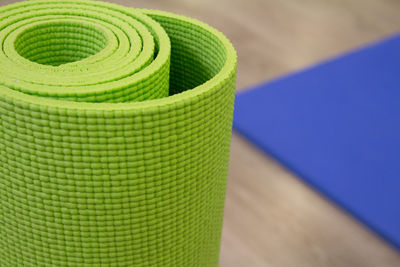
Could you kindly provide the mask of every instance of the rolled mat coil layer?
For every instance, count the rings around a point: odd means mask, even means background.
[[[68,0],[64,1],[34,0],[0,7],[0,266],[217,266],[220,242],[229,154],[236,70],[236,54],[231,44],[220,32],[196,20],[161,11],[135,9],[97,1]]]

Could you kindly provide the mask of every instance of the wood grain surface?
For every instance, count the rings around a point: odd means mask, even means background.
[[[233,134],[225,216],[220,261],[221,267],[266,267],[270,266],[291,267],[400,267],[400,254],[353,218],[315,192],[269,157],[263,154],[236,134]],[[389,35],[400,30],[400,0],[133,0],[113,0],[113,2],[131,6],[160,9],[174,12],[200,19],[224,32],[234,44],[238,52],[239,58],[238,91],[260,82],[297,70]],[[0,0],[1,5],[17,1]]]

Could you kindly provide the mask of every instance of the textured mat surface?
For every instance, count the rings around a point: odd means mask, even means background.
[[[234,128],[244,135],[263,150],[276,158],[306,181],[343,207],[400,249],[400,166],[399,162],[400,140],[400,35],[392,38],[306,70],[256,87],[237,96],[234,117]]]
[[[220,242],[231,131],[236,71],[236,54],[231,44],[220,32],[196,20],[160,11],[135,9],[101,2],[72,0],[36,0],[0,7],[0,263],[0,267],[29,266],[217,266]]]

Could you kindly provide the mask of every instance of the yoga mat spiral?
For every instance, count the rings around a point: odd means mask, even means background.
[[[217,266],[221,233],[231,132],[237,58],[233,47],[221,33],[202,22],[182,16],[160,11],[136,9],[98,1],[62,0],[34,0],[0,7],[0,266]]]

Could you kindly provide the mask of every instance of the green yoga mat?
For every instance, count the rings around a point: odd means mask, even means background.
[[[36,266],[217,266],[220,243],[228,163],[236,72],[236,54],[231,44],[220,32],[196,20],[165,12],[152,10],[140,10],[97,1],[63,0],[34,0],[0,7],[0,267]]]

